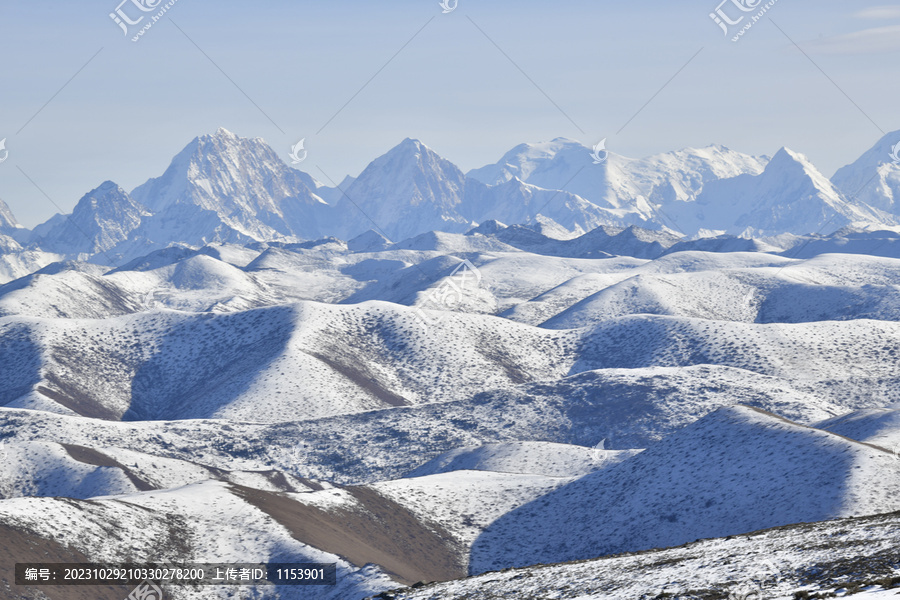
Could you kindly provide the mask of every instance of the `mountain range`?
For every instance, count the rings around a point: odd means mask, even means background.
[[[173,160],[164,173],[128,192],[109,180],[84,195],[70,215],[57,215],[30,231],[18,225],[7,205],[0,203],[0,271],[12,279],[61,258],[84,259],[114,267],[159,249],[175,245],[198,247],[211,243],[297,242],[333,237],[349,241],[370,230],[395,242],[433,231],[463,233],[489,221],[522,225],[557,239],[576,237],[600,227],[658,229],[689,239],[727,235],[748,239],[784,235],[828,234],[845,227],[897,230],[900,219],[895,197],[900,191],[900,166],[892,160],[891,149],[900,139],[900,131],[888,134],[854,163],[840,169],[830,181],[802,154],[783,148],[771,158],[746,155],[715,145],[632,160],[611,152],[597,165],[589,148],[566,138],[514,147],[496,163],[465,173],[418,140],[406,139],[339,186],[331,187],[288,165],[260,138],[246,139],[220,128],[216,133],[195,138]]]

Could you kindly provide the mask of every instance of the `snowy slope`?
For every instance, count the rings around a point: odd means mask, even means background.
[[[29,548],[31,561],[50,554],[75,562],[96,562],[119,563],[124,561],[161,563],[206,562],[226,563],[305,562],[337,563],[339,586],[311,586],[259,587],[254,590],[257,598],[278,598],[286,600],[344,600],[366,596],[410,580],[393,579],[376,566],[355,565],[330,552],[319,550],[304,542],[307,538],[287,512],[303,508],[301,503],[282,495],[221,482],[204,482],[167,490],[98,498],[88,501],[48,498],[23,498],[0,501],[0,525],[8,531],[14,525],[14,539],[19,545],[19,553],[13,553],[5,546],[0,550],[1,586],[9,586],[13,563],[24,558],[22,548]],[[222,598],[224,593],[245,593],[234,588],[166,586],[165,597],[177,600]],[[105,598],[123,598],[131,590],[124,586]],[[107,590],[98,587],[96,593],[108,594]]]
[[[863,231],[859,228],[852,228],[848,227],[840,230],[829,236],[811,236],[795,240],[794,244],[781,254],[793,258],[806,258],[828,253],[838,253],[877,256],[900,258],[900,235],[896,231],[886,230],[882,228],[874,231]]]
[[[545,562],[561,552],[574,552],[580,560],[597,556],[596,529],[614,530],[601,544],[615,543],[616,526],[641,530],[626,536],[628,544],[677,545],[672,539],[699,537],[723,528],[732,538],[708,540],[669,550],[607,558],[585,564],[595,572],[611,568],[620,574],[586,579],[579,563],[546,568],[537,580],[506,580],[510,590],[536,583],[615,595],[667,581],[661,590],[733,589],[749,583],[788,594],[799,587],[801,565],[839,563],[865,530],[866,550],[854,549],[858,576],[877,576],[884,553],[893,547],[895,519],[880,517],[842,521],[839,532],[826,522],[741,535],[766,523],[790,517],[806,521],[830,512],[837,516],[884,511],[894,501],[899,465],[886,451],[749,408],[723,409],[673,434],[643,452],[604,463],[599,470],[582,478],[460,470],[357,487],[318,489],[316,483],[293,480],[310,491],[281,493],[262,477],[245,482],[198,481],[167,489],[93,498],[89,504],[63,499],[18,498],[0,501],[0,527],[13,522],[32,548],[56,548],[56,544],[94,560],[116,560],[116,554],[138,560],[248,561],[322,561],[338,563],[339,589],[259,590],[280,598],[358,599],[422,579],[440,581],[483,570],[491,559],[506,565]],[[546,468],[558,446],[486,447],[489,457],[523,470],[534,461]],[[146,478],[151,458],[106,448],[103,452]],[[846,581],[850,571],[823,569],[820,576],[802,583],[821,586]],[[749,570],[733,559],[737,554],[757,554],[765,546],[766,558]],[[157,461],[156,474],[190,473],[172,460]],[[496,543],[512,521],[518,536],[514,543]],[[430,590],[460,590],[470,582],[442,583]],[[108,535],[110,529],[131,531],[139,526],[140,536]],[[679,519],[656,519],[656,513],[673,508]],[[816,498],[792,492],[811,484]],[[541,521],[523,523],[533,511],[543,516]],[[608,502],[617,494],[629,497],[625,503]],[[67,451],[84,461],[85,455],[68,445]],[[567,536],[575,520],[581,536]],[[170,551],[160,554],[158,544],[166,544]],[[721,501],[699,503],[707,495]],[[483,586],[483,593],[493,594],[494,586]],[[622,517],[609,516],[613,505]],[[528,597],[522,588],[513,597]],[[694,560],[708,565],[698,571]],[[411,590],[401,597],[419,597]],[[183,436],[192,430],[182,423]],[[787,484],[791,493],[778,493]],[[628,506],[641,507],[629,515]],[[808,551],[795,552],[799,543]]]
[[[501,443],[543,441],[597,448],[604,460],[611,453],[643,448],[720,407],[746,402],[808,424],[841,414],[857,407],[879,407],[883,398],[840,398],[833,402],[819,397],[817,393],[795,389],[786,381],[728,368],[695,367],[592,371],[553,382],[526,384],[455,401],[385,409],[304,421],[283,421],[269,424],[224,420],[114,422],[31,410],[0,408],[0,431],[6,432],[8,445],[49,442],[105,449],[116,448],[202,464],[225,470],[264,471],[273,468],[301,477],[351,483],[363,483],[404,476],[423,464],[457,448]],[[27,408],[62,411],[42,394],[30,393],[13,404]],[[258,419],[266,414],[263,402],[253,415]],[[816,392],[829,386],[814,386]]]
[[[800,426],[769,413],[746,407],[723,408],[614,467],[586,476],[502,517],[485,532],[472,548],[471,570],[476,573],[508,566],[553,562],[678,545],[701,538],[720,537],[788,524],[900,510],[900,464],[888,451],[825,432]]]
[[[863,600],[897,598],[898,560],[895,543],[900,531],[900,515],[894,514],[793,525],[725,538],[700,540],[679,547],[565,563],[504,570],[444,583],[436,583],[415,589],[403,588],[375,598],[397,600],[467,599],[472,600],[537,600],[547,598],[562,600],[614,600],[638,598],[764,598],[770,600],[794,600],[798,593],[839,592],[838,596]],[[846,595],[849,587],[854,595]]]
[[[60,263],[0,288],[0,315],[8,343],[0,346],[5,361],[29,366],[0,377],[3,402],[117,418],[253,417],[265,405],[266,421],[319,417],[407,404],[464,399],[486,389],[507,389],[531,381],[551,381],[593,369],[720,365],[782,380],[788,386],[852,408],[869,407],[876,397],[896,398],[893,349],[899,268],[895,259],[830,254],[799,262],[764,253],[675,253],[650,261],[627,258],[583,259],[551,257],[516,251],[467,252],[489,237],[434,233],[429,241],[458,256],[443,256],[439,251],[395,248],[379,252],[351,252],[338,241],[238,249],[231,246],[166,250],[111,272],[90,263]],[[482,280],[454,304],[434,304],[433,293],[452,283],[463,258],[476,265]],[[426,322],[416,308],[427,310]]]
[[[340,245],[326,244],[298,251],[269,248],[242,269],[207,254],[189,252],[148,265],[104,274],[102,267],[81,263],[61,264],[0,288],[0,310],[7,343],[0,346],[5,361],[33,365],[0,377],[4,404],[33,393],[27,401],[107,418],[184,418],[233,416],[248,419],[266,405],[266,421],[318,417],[409,404],[465,398],[485,389],[507,389],[528,381],[551,380],[594,369],[720,365],[782,379],[786,384],[856,409],[877,396],[896,398],[893,349],[896,325],[898,264],[895,259],[833,255],[797,262],[766,254],[676,253],[654,261],[565,259],[510,252],[474,257],[483,283],[454,306],[429,303],[431,291],[451,282],[461,259],[439,256],[414,265],[407,263],[437,254],[398,250],[384,254],[351,253]],[[368,302],[343,305],[301,302],[293,294],[313,295],[323,301]],[[414,308],[398,306],[398,302],[427,308],[429,322]]]
[[[492,317],[443,313],[425,328],[415,310],[373,301],[349,307],[307,303],[222,314],[157,311],[102,320],[26,321],[8,317],[0,320],[0,331],[7,342],[0,346],[0,359],[24,366],[0,376],[0,391],[8,404],[31,392],[82,415],[115,419],[170,419],[226,417],[269,422],[317,417],[464,398],[486,389],[509,389],[520,383],[557,380],[568,375],[599,369],[720,365],[776,378],[854,408],[867,398],[896,399],[897,367],[884,353],[897,352],[898,324],[868,320],[786,324],[757,324],[645,315],[625,316],[573,331],[537,328]]]
[[[815,426],[862,442],[871,443],[890,450],[900,462],[900,411],[896,408],[873,408],[855,411],[816,423]]]
[[[469,548],[490,526],[504,515],[519,508],[572,481],[570,478],[551,477],[529,474],[457,470],[452,472],[372,484],[371,488],[408,509],[422,522],[436,524],[452,542],[452,547],[457,548],[460,564],[469,567]]]
[[[268,491],[306,491],[323,488],[329,485],[299,478],[290,473],[273,469],[263,470],[231,471],[193,462],[185,458],[171,458],[157,455],[158,448],[151,454],[114,447],[89,447],[76,444],[48,442],[7,442],[0,444],[0,458],[3,462],[0,472],[0,498],[49,496],[85,499],[93,497],[172,488],[209,480],[230,482]]]
[[[509,442],[505,443],[454,449],[435,458],[411,472],[407,477],[417,477],[455,471],[469,470],[541,475],[555,477],[571,477],[585,475],[603,466],[607,466],[630,456],[631,451],[605,449],[546,442]]]
[[[674,268],[662,273],[646,273],[647,267],[636,269],[637,274],[606,286],[544,322],[543,326],[563,329],[582,326],[628,314],[657,314],[721,320],[768,323],[792,323],[830,320],[873,319],[896,321],[900,318],[900,261],[871,257],[854,257],[842,255],[827,255],[800,262],[784,262],[779,266],[749,268],[710,264],[706,269],[696,264],[687,272],[677,272]],[[688,254],[674,255],[687,262]]]
[[[38,250],[21,250],[16,248],[17,242],[8,236],[3,236],[4,242],[0,241],[0,244],[6,243],[6,251],[0,252],[0,284],[24,277],[62,259],[61,255],[46,252]]]

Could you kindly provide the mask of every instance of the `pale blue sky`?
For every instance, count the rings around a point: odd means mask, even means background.
[[[879,2],[781,0],[735,44],[708,18],[718,1],[564,1],[547,2],[459,0],[457,10],[443,15],[437,0],[309,3],[283,1],[181,0],[135,44],[108,18],[119,0],[37,2],[0,1],[0,33],[6,56],[0,74],[0,139],[6,136],[9,158],[0,165],[0,195],[24,224],[31,227],[58,211],[25,177],[25,172],[66,212],[84,193],[110,178],[129,190],[165,169],[172,157],[192,138],[223,126],[243,136],[265,138],[285,159],[294,142],[305,136],[309,156],[301,167],[323,182],[322,170],[336,180],[357,172],[405,137],[416,137],[465,170],[493,162],[515,144],[564,136],[592,144],[605,137],[610,151],[637,157],[684,147],[720,143],[743,152],[772,155],[783,144],[806,154],[828,176],[874,144],[884,132],[900,129],[896,90],[900,75],[900,11]],[[620,128],[700,49],[695,58],[619,133]],[[360,92],[325,128],[321,129],[355,93]],[[129,15],[141,14],[128,2],[122,9]],[[730,2],[722,10],[739,15]],[[809,55],[796,50],[785,33]]]

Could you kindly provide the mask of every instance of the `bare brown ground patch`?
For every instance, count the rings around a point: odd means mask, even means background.
[[[303,543],[337,555],[360,568],[368,563],[377,564],[401,582],[408,584],[420,581],[443,581],[465,577],[467,573],[465,551],[450,534],[435,524],[427,526],[406,508],[368,488],[362,487],[344,488],[365,508],[361,510],[336,509],[327,511],[298,502],[284,495],[233,485],[235,493],[269,515],[288,530],[294,538]]]
[[[121,600],[129,594],[133,587],[126,586],[15,586],[15,564],[40,562],[53,563],[85,563],[90,562],[86,556],[74,550],[40,537],[35,534],[22,531],[5,524],[0,524],[0,596],[5,600]]]
[[[288,480],[283,472],[275,470],[261,471],[262,475],[280,490],[290,492],[297,492],[318,491],[325,488],[317,482],[303,478],[296,478],[306,487],[303,489],[296,489]]]
[[[70,456],[76,461],[100,467],[113,467],[122,470],[136,488],[140,491],[148,491],[158,489],[158,487],[141,478],[134,473],[126,466],[109,456],[93,449],[77,445],[65,444],[61,444]]]
[[[359,387],[367,391],[387,405],[396,407],[412,405],[409,401],[383,386],[373,377],[369,377],[364,371],[353,365],[340,362],[322,353],[310,352],[306,352],[310,355],[323,362]]]
[[[104,406],[75,387],[67,384],[51,373],[46,373],[45,377],[48,383],[57,389],[52,389],[45,386],[38,386],[37,391],[41,394],[82,416],[104,420],[113,421],[120,421],[122,416]]]

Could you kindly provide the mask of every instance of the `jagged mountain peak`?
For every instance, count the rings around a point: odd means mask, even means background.
[[[664,207],[665,211],[682,230],[692,234],[702,230],[741,235],[775,235],[787,232],[796,234],[827,233],[854,223],[884,223],[892,221],[891,217],[864,204],[842,195],[805,155],[783,146],[772,158],[759,174],[748,173],[709,182],[694,203],[682,203]]]
[[[815,166],[806,155],[792,150],[783,146],[773,157],[762,173],[764,177],[776,176],[780,178],[785,176],[796,177],[804,177],[830,199],[838,199],[840,194],[831,183]]]
[[[220,126],[217,129],[214,135],[215,137],[228,138],[236,140],[240,138],[234,133],[224,127]]]
[[[151,179],[133,191],[132,196],[158,213],[177,212],[182,223],[170,222],[150,225],[145,237],[153,240],[163,228],[179,238],[170,240],[194,244],[221,241],[235,236],[252,240],[292,240],[319,237],[321,221],[326,218],[327,204],[313,192],[320,184],[308,175],[286,165],[274,150],[261,138],[244,138],[220,127],[214,134],[195,137],[174,159],[162,176]]]
[[[900,214],[900,130],[887,133],[881,138],[867,151],[855,161],[839,169],[832,178],[832,183],[848,197],[857,199],[862,202],[895,215]]]
[[[194,246],[217,242],[246,243],[256,241],[294,242],[334,235],[349,240],[373,228],[398,241],[431,231],[463,232],[486,220],[524,224],[547,218],[559,239],[573,238],[602,225],[624,228],[633,225],[649,228],[670,227],[692,235],[809,233],[824,226],[874,223],[893,226],[898,220],[881,211],[890,212],[893,176],[900,190],[900,167],[887,160],[900,137],[900,132],[886,135],[860,164],[856,178],[882,173],[874,193],[889,197],[874,209],[848,194],[846,186],[833,186],[803,154],[783,147],[772,158],[742,154],[719,144],[677,150],[635,160],[609,151],[597,157],[592,146],[566,137],[516,145],[494,164],[466,173],[418,139],[406,137],[374,160],[356,178],[348,177],[340,189],[327,187],[284,162],[263,138],[245,138],[221,126],[214,132],[194,137],[173,159],[164,173],[131,191],[130,198],[150,211],[127,241],[133,248],[122,251],[130,259],[177,242]],[[38,228],[33,234],[10,233],[11,213],[0,204],[0,230],[24,244],[45,238],[63,217]],[[84,200],[102,212],[105,194],[122,196],[125,192],[107,181]]]
[[[461,214],[466,194],[466,177],[458,167],[417,140],[407,138],[381,156],[372,161],[352,183],[336,204],[337,212],[346,216],[339,226],[339,232],[347,240],[375,227],[392,239],[401,240],[435,229],[463,232],[472,220]]]
[[[417,138],[413,138],[407,137],[398,144],[394,149],[398,149],[413,148],[417,149],[425,148],[429,148]]]
[[[780,148],[775,154],[769,162],[769,166],[776,168],[784,166],[799,165],[805,167],[813,165],[807,156],[799,152],[793,150],[785,146]]]
[[[13,231],[21,227],[14,216],[8,205],[0,198],[0,232],[4,232]]]
[[[444,158],[419,140],[412,138],[406,138],[370,164],[357,179],[361,179],[371,175],[373,171],[387,168],[408,167],[437,169],[441,171],[447,171],[454,176],[463,174],[458,167],[448,160]]]
[[[76,205],[71,214],[64,217],[46,231],[36,243],[43,249],[69,256],[88,255],[107,252],[128,238],[132,231],[138,227],[144,218],[151,215],[150,211],[136,201],[120,186],[114,182],[108,180],[83,196]]]
[[[81,198],[73,211],[73,214],[82,212],[90,208],[97,209],[113,208],[123,201],[136,204],[124,189],[113,181],[107,180],[86,194]]]

